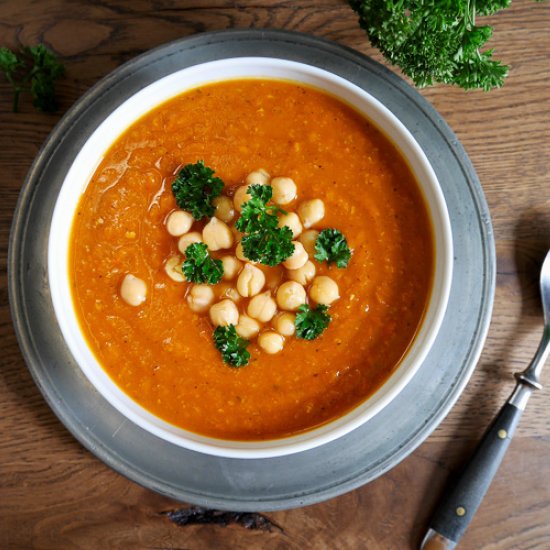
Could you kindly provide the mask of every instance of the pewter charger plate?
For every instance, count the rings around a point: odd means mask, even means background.
[[[415,90],[382,66],[352,50],[318,38],[285,31],[236,30],[197,35],[162,46],[128,62],[103,79],[76,103],[52,132],[32,166],[23,187],[12,227],[9,256],[9,289],[13,320],[23,355],[35,381],[56,415],[83,445],[112,468],[141,485],[175,499],[211,507],[244,511],[278,510],[312,504],[347,492],[371,481],[404,459],[436,428],[458,398],[473,371],[488,329],[495,287],[495,251],[490,219],[482,190],[471,163],[457,139],[441,117]],[[309,451],[278,458],[251,460],[220,458],[189,451],[149,434],[123,417],[91,386],[67,349],[57,324],[50,297],[47,275],[47,243],[53,208],[62,182],[79,149],[104,118],[131,95],[156,80],[181,69],[204,62],[249,55],[282,58],[317,66],[355,83],[386,105],[407,127],[423,149],[437,174],[448,206],[454,241],[454,275],[448,307],[439,335],[427,359],[407,387],[375,417],[343,438]]]

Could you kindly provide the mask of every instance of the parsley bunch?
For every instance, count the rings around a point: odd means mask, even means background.
[[[319,235],[315,243],[315,251],[316,249],[315,259],[320,262],[325,261],[329,264],[333,261],[340,268],[346,268],[351,257],[351,253],[345,236],[339,231],[335,229],[323,229]]]
[[[193,243],[186,248],[185,253],[186,259],[183,264],[183,272],[187,280],[194,283],[206,283],[212,285],[217,284],[222,278],[224,272],[222,262],[223,261],[214,259],[210,256],[207,250],[207,245],[203,243]]]
[[[245,235],[241,241],[244,255],[250,260],[270,266],[274,266],[280,264],[293,254],[294,250],[292,230],[286,226],[279,228],[277,213],[286,213],[277,206],[266,204],[272,199],[272,187],[267,185],[256,185],[249,186],[247,192],[252,198],[243,205],[241,215],[236,224],[236,228]]]
[[[246,349],[249,343],[248,341],[238,336],[234,325],[218,326],[213,333],[215,347],[221,352],[224,362],[234,367],[239,367],[247,365],[250,358],[250,354]]]
[[[309,305],[305,304],[298,308],[295,320],[296,334],[298,338],[309,340],[315,339],[321,335],[328,326],[332,319],[328,312],[328,306],[320,304],[315,309],[311,309]]]
[[[378,48],[391,63],[396,65],[420,87],[431,85],[436,82],[456,85],[465,89],[480,88],[487,90],[501,86],[508,72],[508,67],[493,59],[493,50],[479,51],[492,35],[492,28],[488,26],[476,26],[475,17],[489,15],[510,5],[512,0],[455,0],[451,1],[403,0],[349,0],[350,6],[358,13],[360,26],[366,31],[372,45]]]
[[[4,73],[6,80],[12,85],[14,93],[13,102],[13,112],[18,112],[19,98],[22,92],[31,92],[33,106],[40,111],[51,112],[57,110],[54,82],[64,74],[64,66],[57,59],[53,52],[43,45],[39,44],[32,47],[24,47],[19,56],[6,47],[0,48],[0,71]]]
[[[176,200],[177,205],[182,209],[191,212],[195,220],[200,220],[205,217],[213,217],[216,207],[212,204],[212,200],[220,195],[223,189],[224,185],[223,181],[219,178],[214,176],[214,170],[204,165],[204,161],[199,161],[195,164],[189,164],[183,167],[172,184],[172,191]]]

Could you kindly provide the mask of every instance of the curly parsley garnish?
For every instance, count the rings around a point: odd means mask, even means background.
[[[182,209],[190,212],[195,220],[200,220],[205,217],[212,217],[215,211],[215,207],[212,203],[213,199],[220,195],[224,187],[223,181],[219,178],[214,176],[214,170],[204,165],[204,161],[199,161],[195,164],[189,164],[183,167],[172,184],[172,191],[176,200],[177,205]]]
[[[23,48],[19,56],[8,48],[0,48],[0,71],[4,73],[6,80],[12,85],[14,93],[13,102],[13,112],[18,112],[19,97],[22,92],[31,92],[33,106],[40,111],[51,112],[56,110],[54,81],[64,74],[64,66],[57,59],[53,52],[41,43],[35,46]]]
[[[239,367],[247,365],[250,358],[250,354],[246,349],[249,343],[248,341],[238,336],[234,325],[218,326],[213,333],[214,343],[217,349],[221,352],[224,362],[233,367]]]
[[[207,250],[207,245],[203,243],[193,243],[186,248],[185,253],[186,258],[183,264],[183,272],[187,280],[194,283],[206,283],[212,285],[217,284],[222,278],[224,272],[222,262],[223,261],[214,259],[210,256]]]
[[[390,62],[399,66],[405,74],[411,78],[417,86],[423,87],[438,82],[457,85],[465,89],[480,88],[487,90],[501,86],[508,72],[508,67],[493,59],[493,50],[480,51],[492,34],[491,26],[476,26],[476,16],[490,15],[510,5],[512,0],[498,0],[438,2],[420,2],[416,0],[393,1],[381,0],[349,0],[350,6],[358,13],[360,26],[366,31],[372,45],[378,48]]]
[[[309,305],[305,304],[298,308],[295,320],[296,334],[298,338],[309,340],[315,339],[321,335],[328,326],[332,318],[327,312],[328,310],[328,306],[319,304],[315,309],[311,309]]]
[[[270,266],[274,266],[280,264],[293,254],[294,248],[292,230],[286,226],[279,228],[277,213],[286,213],[277,206],[268,204],[272,196],[272,186],[252,185],[247,190],[251,199],[243,205],[241,215],[236,224],[236,228],[245,234],[241,242],[245,257],[252,261],[258,262]]]
[[[316,254],[315,259],[320,262],[325,261],[329,264],[333,261],[340,268],[346,268],[351,257],[351,252],[345,237],[341,232],[335,229],[323,229],[317,238],[315,245]]]

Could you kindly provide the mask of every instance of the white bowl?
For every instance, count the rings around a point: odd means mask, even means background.
[[[343,79],[319,68],[282,59],[241,57],[200,64],[169,75],[143,89],[121,104],[95,131],[84,145],[67,174],[56,203],[50,230],[48,256],[48,274],[54,309],[64,338],[77,363],[92,384],[116,409],[133,422],[154,435],[185,448],[217,456],[239,458],[264,458],[280,456],[311,449],[345,435],[375,415],[403,389],[421,365],[433,344],[445,312],[452,276],[452,243],[450,223],[443,195],[434,172],[427,158],[408,130],[386,107],[362,89]],[[70,292],[68,261],[70,230],[78,202],[99,163],[112,143],[133,123],[143,115],[165,101],[188,90],[205,84],[230,79],[256,77],[291,80],[316,87],[342,99],[373,122],[394,144],[408,162],[419,184],[430,214],[435,244],[435,271],[429,304],[420,329],[407,353],[386,383],[368,399],[343,416],[320,427],[292,437],[260,442],[246,442],[218,439],[202,436],[167,423],[144,409],[121,390],[105,372],[90,349],[79,327]]]

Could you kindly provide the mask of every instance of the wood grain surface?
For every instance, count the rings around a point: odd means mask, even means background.
[[[240,526],[177,526],[166,513],[187,506],[155,494],[119,476],[80,446],[51,412],[33,382],[20,354],[10,319],[7,292],[6,262],[10,222],[24,176],[44,140],[63,112],[97,80],[133,56],[165,42],[198,32],[231,28],[279,28],[302,31],[333,40],[381,60],[380,54],[369,46],[345,0],[189,0],[180,2],[156,0],[113,1],[3,0],[0,4],[0,45],[13,47],[44,42],[61,57],[67,68],[66,78],[59,82],[59,115],[37,114],[23,97],[20,114],[11,113],[11,90],[0,77],[0,364],[0,548],[13,549],[305,549],[405,549],[418,547],[431,511],[449,475],[462,463],[513,387],[512,372],[523,369],[535,350],[543,327],[537,285],[539,264],[550,244],[550,4],[519,0],[509,9],[489,19],[496,31],[491,43],[500,59],[512,66],[505,88],[489,93],[464,91],[443,86],[422,91],[458,135],[476,167],[490,206],[497,248],[498,271],[494,313],[487,341],[477,369],[460,400],[433,435],[408,458],[381,478],[348,494],[314,506],[265,515],[279,528],[252,531]],[[500,471],[460,546],[465,549],[550,549],[550,401],[548,388],[533,396]],[[550,364],[541,381],[550,388]]]

